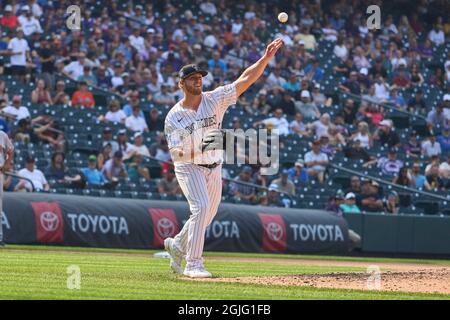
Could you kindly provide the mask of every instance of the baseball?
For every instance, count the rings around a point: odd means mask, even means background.
[[[287,22],[288,18],[288,14],[285,12],[281,12],[280,14],[279,12],[278,19],[281,23],[283,23]]]

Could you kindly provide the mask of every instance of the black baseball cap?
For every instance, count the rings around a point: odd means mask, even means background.
[[[203,77],[207,75],[208,73],[207,71],[203,70],[202,70],[195,64],[190,64],[184,66],[180,69],[179,74],[180,79],[185,79],[191,75],[196,73],[200,73]]]

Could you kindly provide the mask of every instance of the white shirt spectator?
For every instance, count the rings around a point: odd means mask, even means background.
[[[125,119],[127,118],[127,116],[124,111],[120,109],[121,110],[115,111],[117,112],[108,111],[105,116],[105,119],[111,122],[120,122]]]
[[[244,16],[245,19],[248,20],[255,18],[256,16],[255,12],[249,11],[245,13]]]
[[[124,84],[124,81],[122,77],[118,76],[115,76],[111,78],[111,82],[112,86],[113,87],[115,88]]]
[[[17,108],[13,106],[10,106],[6,107],[2,110],[3,112],[11,114],[15,116],[17,121],[22,119],[31,117],[28,109],[26,108],[28,107],[20,106],[17,110]]]
[[[442,162],[439,167],[439,175],[444,178],[450,178],[450,164],[447,162]]]
[[[44,33],[39,22],[36,18],[32,17],[29,20],[27,17],[21,16],[18,19],[21,26],[23,30],[24,35],[29,37],[32,33],[36,31],[40,33]]]
[[[333,53],[338,57],[343,60],[346,60],[348,56],[348,50],[344,43],[342,46],[340,46],[336,44],[334,48]]]
[[[243,26],[243,24],[242,23],[238,23],[234,22],[233,21],[232,26],[231,32],[234,34],[239,34]]]
[[[381,84],[376,83],[374,84],[375,90],[375,97],[381,100],[384,100],[389,98],[389,89],[385,83],[381,83]]]
[[[216,15],[217,14],[217,10],[215,5],[214,4],[214,3],[209,2],[205,2],[200,5],[200,9],[205,13],[212,15]]]
[[[273,118],[269,118],[262,121],[265,125],[270,124],[274,125],[273,126],[273,129],[277,129],[279,135],[285,135],[289,134],[289,124],[285,117],[280,117],[282,118],[271,117]]]
[[[203,45],[207,47],[208,48],[212,48],[219,44],[216,38],[213,34],[209,34],[211,35],[206,36],[204,40]]]
[[[441,30],[437,31],[434,29],[430,31],[428,35],[428,39],[436,45],[440,45],[444,43],[445,41],[445,36],[443,31]]]
[[[145,50],[145,42],[143,37],[141,36],[130,35],[129,38],[130,43],[136,50],[140,52]]]
[[[326,136],[328,132],[329,126],[324,125],[320,120],[317,120],[312,123],[312,127],[313,127],[315,131],[315,135],[319,138],[323,136]]]
[[[42,9],[38,3],[36,2],[31,5],[31,9],[33,16],[37,18],[41,17],[43,13]]]
[[[30,180],[31,180],[34,186],[35,190],[42,190],[44,189],[44,185],[48,184],[48,183],[42,171],[35,169],[31,172],[27,168],[23,168],[18,172],[19,176],[21,176]],[[32,190],[31,182],[24,180],[25,182],[25,188],[30,191]]]
[[[393,160],[391,160],[387,157],[383,157],[379,159],[377,164],[378,168],[380,168],[383,173],[383,174],[390,175],[397,175],[402,167],[403,167],[403,161],[397,159]]]
[[[309,151],[309,152],[305,154],[304,161],[306,163],[313,161],[328,161],[328,157],[325,153],[321,152],[318,154],[314,153],[314,151]],[[315,165],[309,168],[312,169],[316,171],[325,171],[326,169],[326,167],[322,165]]]
[[[83,71],[84,65],[82,64],[77,60],[70,63],[64,67],[63,71],[67,73],[73,80],[77,80],[82,74],[83,76]]]
[[[432,142],[428,140],[422,143],[422,152],[425,156],[430,157],[435,155],[439,155],[442,153],[440,143],[438,142],[433,143],[435,144],[430,143]]]
[[[282,34],[280,33],[276,35],[276,38],[281,38],[286,46],[293,46],[294,44],[293,40],[291,38],[288,34]]]
[[[393,58],[391,62],[393,69],[397,69],[402,63],[405,67],[407,66],[407,62],[405,58],[401,57],[400,58],[394,57],[396,58]]]
[[[128,148],[127,153],[134,151],[137,151],[137,153],[143,156],[148,157],[150,156],[150,153],[148,149],[145,145],[137,146],[133,144],[132,143],[129,147],[129,150]]]
[[[282,76],[278,76],[271,72],[268,77],[267,79],[267,83],[269,87],[278,86],[283,87],[283,86],[286,82],[286,81]]]
[[[326,27],[322,28],[322,31],[324,39],[330,41],[335,41],[337,40],[337,36],[338,34],[336,30],[331,28],[327,28]]]
[[[21,53],[19,54],[11,55],[10,58],[10,62],[12,66],[26,66],[26,52],[31,50],[30,49],[27,40],[14,37],[16,38],[12,38],[8,44],[8,49],[12,51],[14,53]]]
[[[130,115],[132,116],[127,117],[125,122],[125,126],[129,129],[135,132],[139,131],[141,132],[148,128],[148,127],[144,118],[142,117],[135,117],[134,115]]]

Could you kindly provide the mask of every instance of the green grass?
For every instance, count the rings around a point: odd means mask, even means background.
[[[366,299],[450,299],[450,295],[382,292],[332,289],[322,289],[294,286],[276,286],[248,284],[203,282],[187,280],[174,275],[168,267],[168,259],[153,258],[151,250],[130,250],[29,246],[10,246],[0,250],[0,299],[195,299]],[[244,262],[206,259],[206,267],[218,277],[255,276],[358,271],[365,272],[363,268],[285,264],[266,262]],[[81,271],[81,290],[67,290],[67,269],[68,265],[78,265]],[[262,257],[262,255],[244,254],[206,253],[210,256]],[[295,255],[263,255],[265,257],[300,258]],[[302,259],[325,259],[325,257],[309,256],[301,256]],[[356,261],[352,258],[338,257],[333,259]],[[372,261],[372,259],[358,258],[359,261]]]

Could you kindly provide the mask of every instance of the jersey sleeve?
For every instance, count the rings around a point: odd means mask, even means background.
[[[173,123],[170,119],[166,119],[165,124],[164,131],[168,144],[169,150],[176,147],[182,147],[183,140],[183,136],[182,131],[185,131],[182,129],[176,128]]]
[[[236,104],[237,100],[236,87],[234,83],[231,83],[217,88],[211,92],[211,97],[215,100],[217,108],[218,111],[223,114],[227,109],[230,105],[232,105]]]

